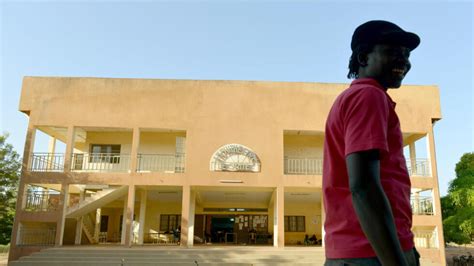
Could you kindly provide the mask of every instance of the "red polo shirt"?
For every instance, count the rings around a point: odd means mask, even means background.
[[[323,190],[324,204],[326,213],[325,228],[325,250],[327,258],[359,258],[372,257],[376,255],[361,228],[353,206],[349,185],[345,157],[354,152],[376,149],[380,150],[381,183],[392,209],[399,239],[403,250],[408,250],[414,247],[413,236],[411,231],[412,221],[412,213],[410,205],[410,193],[411,185],[403,152],[402,135],[399,120],[395,112],[395,104],[382,86],[376,81],[372,79],[357,79],[352,82],[351,86],[337,97],[329,114],[326,124],[326,134],[324,147]]]

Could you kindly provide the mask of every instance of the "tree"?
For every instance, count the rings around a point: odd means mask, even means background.
[[[456,178],[449,183],[448,195],[441,199],[444,232],[445,242],[453,242],[459,244],[466,244],[472,242],[472,236],[474,233],[474,152],[464,154],[456,165],[455,171],[456,173]]]
[[[6,143],[6,140],[9,134],[0,135],[0,202],[3,204],[0,204],[0,244],[9,244],[11,235],[15,213],[15,208],[17,192],[19,180],[19,175],[21,166],[20,157],[11,144]]]

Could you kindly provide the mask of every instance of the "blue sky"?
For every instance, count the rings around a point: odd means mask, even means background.
[[[350,38],[355,27],[368,20],[381,19],[393,21],[405,29],[418,33],[423,42],[411,55],[412,68],[403,84],[426,85],[439,85],[443,118],[435,126],[435,135],[441,195],[445,195],[448,183],[454,176],[454,168],[462,153],[474,151],[473,117],[473,4],[469,1],[422,1],[418,2],[398,1],[390,2],[362,1],[197,1],[94,2],[88,1],[82,2],[0,1],[1,59],[0,65],[1,109],[0,132],[10,132],[9,142],[22,154],[28,120],[27,116],[17,111],[23,76],[58,76],[189,79],[249,80],[323,82],[348,83],[347,66],[350,53]],[[422,150],[421,155],[426,154],[424,147],[416,147]]]

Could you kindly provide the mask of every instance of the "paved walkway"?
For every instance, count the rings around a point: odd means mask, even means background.
[[[8,257],[8,253],[0,253],[0,266],[5,266],[7,265]]]

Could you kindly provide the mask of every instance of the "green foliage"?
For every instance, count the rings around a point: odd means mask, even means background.
[[[3,204],[0,204],[0,244],[8,244],[10,240],[14,217],[18,183],[19,181],[19,174],[21,166],[20,157],[11,144],[6,143],[7,136],[9,135],[5,134],[0,136],[0,202]]]
[[[466,244],[471,242],[471,237],[474,233],[474,153],[467,153],[462,156],[455,169],[456,173],[456,178],[449,183],[448,195],[441,199],[444,232],[445,242],[453,242],[459,244]]]

